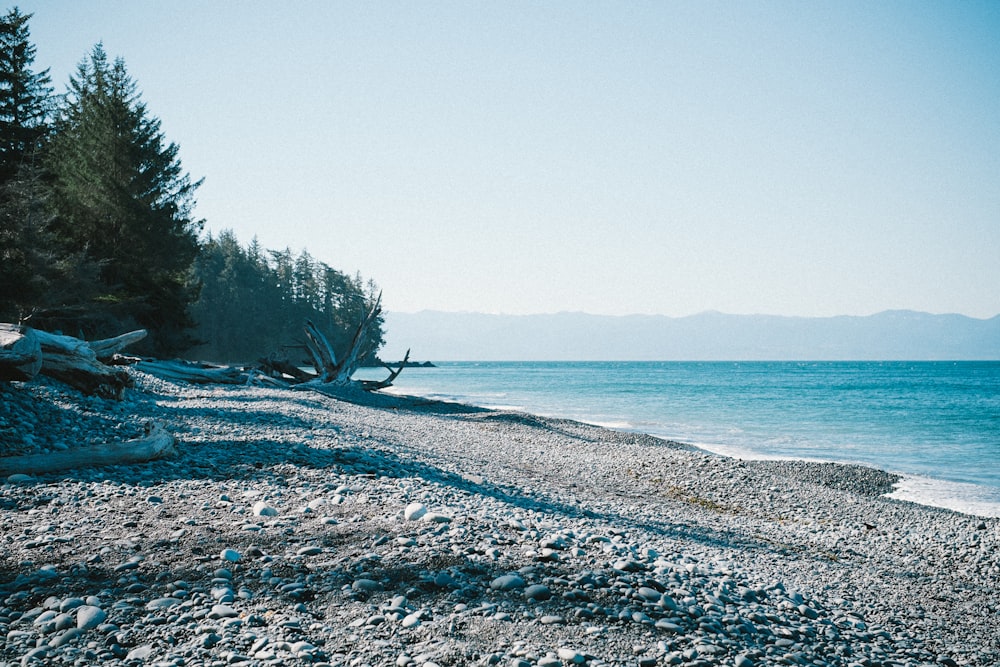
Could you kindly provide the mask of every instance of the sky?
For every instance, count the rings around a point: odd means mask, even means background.
[[[96,43],[124,61],[167,140],[178,144],[184,169],[202,184],[195,213],[213,234],[230,228],[244,244],[256,236],[264,248],[304,250],[337,269],[378,282],[390,312],[430,310],[523,314],[577,311],[603,315],[650,314],[681,316],[707,311],[798,316],[865,315],[896,308],[988,318],[1000,313],[1000,8],[996,1],[754,2],[334,2],[34,0],[17,3],[30,20],[37,69],[49,68],[57,93]]]

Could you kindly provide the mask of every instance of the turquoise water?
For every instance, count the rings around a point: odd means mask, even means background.
[[[745,458],[797,458],[861,463],[907,475],[896,496],[984,515],[1000,516],[1000,362],[444,362],[434,369],[407,368],[396,381],[395,392],[494,407],[512,408],[546,416],[563,417],[656,435],[697,445],[713,451]]]

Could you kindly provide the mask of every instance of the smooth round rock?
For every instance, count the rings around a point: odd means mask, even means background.
[[[297,555],[302,556],[312,556],[317,555],[322,553],[322,548],[317,546],[307,546],[301,548],[296,551]]]
[[[533,599],[539,601],[544,601],[549,599],[552,597],[552,593],[548,586],[541,584],[534,584],[526,588],[524,592],[524,597],[527,599]]]
[[[573,664],[583,664],[586,660],[586,655],[574,649],[568,648],[558,648],[557,653],[560,660]]]
[[[88,603],[81,598],[77,597],[65,598],[60,604],[59,607],[59,612],[67,612],[79,607],[83,606]]]
[[[233,549],[228,548],[222,550],[220,554],[220,559],[229,562],[239,562],[242,556],[239,552]]]
[[[495,590],[508,591],[524,588],[526,584],[525,580],[518,574],[508,574],[495,578],[491,583],[490,587]]]
[[[404,511],[404,518],[408,521],[415,521],[420,519],[427,514],[427,509],[423,504],[414,502],[407,505]]]
[[[152,600],[146,604],[146,610],[151,611],[166,609],[171,607],[181,602],[181,599],[170,597],[160,597]]]
[[[216,619],[229,618],[238,616],[238,612],[230,606],[222,604],[218,604],[213,606],[207,618]]]
[[[257,516],[273,517],[278,515],[278,510],[270,506],[263,501],[259,501],[253,505],[253,514]]]
[[[383,590],[382,584],[376,581],[369,579],[358,579],[353,582],[352,587],[353,591],[366,592],[377,592]]]
[[[107,617],[107,612],[96,606],[85,605],[80,607],[77,613],[77,627],[83,630],[88,630],[96,627],[102,623]]]
[[[661,599],[662,595],[660,592],[655,589],[648,587],[640,587],[637,592],[640,597],[650,602],[657,602]]]

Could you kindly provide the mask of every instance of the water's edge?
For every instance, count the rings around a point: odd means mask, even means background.
[[[734,458],[821,461],[861,465],[882,470],[902,477],[895,490],[887,497],[979,516],[1000,517],[1000,487],[951,479],[946,479],[909,470],[902,470],[871,460],[822,452],[815,456],[764,452],[745,446],[735,446],[703,438],[693,438],[666,431],[655,422],[637,423],[623,415],[608,414],[607,410],[596,409],[592,412],[604,412],[598,419],[587,413],[587,408],[578,401],[564,410],[558,405],[559,391],[545,395],[545,410],[531,403],[530,397],[513,395],[498,388],[492,393],[481,391],[483,387],[448,386],[448,377],[425,375],[437,369],[406,369],[411,378],[399,380],[394,387],[384,390],[391,393],[472,405],[493,409],[508,409],[546,417],[574,420],[616,430],[643,433],[665,439],[684,442],[709,452]],[[472,373],[480,364],[453,364],[450,372]]]

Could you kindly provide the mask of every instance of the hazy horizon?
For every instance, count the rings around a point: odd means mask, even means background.
[[[1000,317],[1000,313],[981,317],[953,311],[932,312],[901,308],[891,308],[865,313],[842,313],[829,315],[815,316],[790,315],[778,313],[752,312],[728,312],[711,309],[674,315],[659,313],[632,312],[612,315],[581,310],[566,310],[542,312],[509,313],[505,312],[489,312],[481,310],[462,310],[458,311],[424,308],[417,310],[406,310],[392,309],[388,312],[410,315],[425,313],[437,313],[451,315],[480,315],[522,317],[561,315],[581,315],[619,318],[640,317],[680,319],[714,314],[718,315],[744,317],[766,317],[796,319],[866,318],[887,313],[909,313],[939,316],[957,316],[980,320],[988,320]]]
[[[568,313],[525,315],[499,315],[431,311],[409,314],[388,311],[385,315],[386,344],[379,355],[388,361],[402,358],[408,348],[414,359],[438,361],[686,361],[949,360],[1000,360],[1000,315],[984,320],[957,314],[937,314],[895,310],[867,316],[801,317],[704,313],[683,317],[645,315],[615,316]]]
[[[153,3],[147,0],[27,0],[16,4],[28,14],[38,69],[50,68],[56,92],[63,92],[73,70],[98,41],[112,58],[121,56],[192,178],[204,178],[195,212],[213,233],[232,228],[244,244],[256,237],[265,248],[302,250],[347,273],[359,272],[382,286],[386,309],[536,313],[583,311],[602,315],[659,314],[675,317],[707,311],[813,317],[904,310],[992,317],[1000,306],[1000,4],[994,2],[834,3],[777,1],[624,3],[330,2]]]

